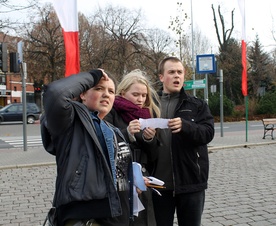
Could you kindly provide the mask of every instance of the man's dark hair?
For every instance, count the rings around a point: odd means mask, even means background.
[[[158,69],[158,74],[163,74],[164,72],[164,66],[167,61],[179,62],[182,63],[180,59],[176,57],[170,56],[171,57],[167,57],[162,60],[159,64]]]

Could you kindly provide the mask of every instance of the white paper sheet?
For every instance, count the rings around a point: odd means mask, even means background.
[[[138,196],[138,194],[136,190],[136,186],[133,186],[133,190],[134,188],[133,193],[133,214],[138,217],[140,211],[144,210],[145,208],[140,200]]]
[[[141,125],[141,130],[143,130],[145,128],[150,127],[155,129],[156,128],[165,129],[163,128],[168,128],[168,120],[170,119],[156,118],[144,119],[140,118],[139,121]]]
[[[160,185],[158,186],[163,186],[164,185],[164,181],[163,181],[152,176],[151,176],[146,177],[150,180],[149,183],[151,184]]]
[[[138,194],[136,190],[136,187],[140,189],[142,191],[146,191],[147,189],[147,188],[144,181],[141,169],[142,169],[141,165],[139,163],[135,162],[132,163],[133,167],[133,177],[134,181],[133,192],[133,214],[136,216],[138,216],[139,212],[145,209],[138,196]]]
[[[137,163],[138,162],[134,162],[132,163],[133,169],[133,175],[134,185],[140,189],[142,191],[146,191],[147,189],[147,188],[144,181],[142,173],[142,168],[141,164]]]

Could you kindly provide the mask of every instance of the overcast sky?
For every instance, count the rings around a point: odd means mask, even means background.
[[[95,7],[100,6],[104,6],[109,3],[116,5],[124,6],[131,9],[135,9],[141,8],[144,12],[149,25],[156,26],[169,31],[168,28],[170,18],[175,16],[177,12],[177,2],[182,2],[184,10],[191,19],[191,13],[193,16],[194,29],[198,29],[210,39],[213,45],[217,45],[217,40],[215,31],[211,6],[213,4],[216,11],[219,4],[221,6],[221,10],[227,23],[227,28],[230,28],[231,24],[231,11],[235,8],[234,17],[234,27],[235,25],[233,36],[238,39],[241,38],[241,16],[237,0],[226,0],[222,1],[214,0],[192,0],[192,12],[191,9],[191,0],[172,0],[168,1],[152,0],[138,0],[134,1],[130,0],[78,0],[78,9],[86,14],[92,12]],[[275,45],[275,41],[273,41],[271,32],[273,28],[273,20],[276,19],[276,0],[263,0],[261,1],[245,0],[246,10],[246,34],[248,43],[255,39],[256,34],[258,34],[261,42],[264,47]]]
[[[177,14],[177,2],[182,2],[184,10],[188,15],[190,19],[193,14],[193,20],[194,30],[200,30],[210,41],[213,49],[215,50],[218,43],[214,26],[213,17],[211,6],[213,4],[216,11],[220,4],[226,24],[226,28],[231,28],[231,11],[235,8],[234,17],[234,30],[233,37],[241,40],[241,16],[237,0],[192,0],[192,12],[191,9],[191,0],[166,0],[168,1],[154,0],[78,0],[78,10],[82,12],[86,15],[93,14],[98,6],[104,7],[108,4],[112,4],[114,6],[122,6],[131,9],[142,9],[149,27],[157,27],[167,31],[171,32],[168,28],[171,17],[175,17]],[[276,19],[276,0],[263,0],[261,1],[245,0],[246,10],[246,28],[247,44],[255,40],[255,36],[258,35],[262,45],[268,50],[276,46],[276,42],[272,39],[272,31],[275,27],[274,23],[274,19]],[[38,0],[42,4],[46,2],[51,2],[54,0]]]

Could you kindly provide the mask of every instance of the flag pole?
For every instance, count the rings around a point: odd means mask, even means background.
[[[238,2],[240,9],[242,20],[242,43],[241,47],[242,57],[242,80],[242,93],[244,97],[245,101],[245,107],[246,125],[246,143],[248,140],[248,99],[247,80],[247,62],[246,43],[246,25],[245,6],[245,0],[238,0]]]
[[[246,123],[246,142],[248,142],[248,95],[246,95],[245,98],[245,109]]]

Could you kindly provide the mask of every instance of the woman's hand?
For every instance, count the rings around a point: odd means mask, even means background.
[[[149,178],[143,176],[143,178],[146,186],[148,183],[149,185],[150,179],[147,179]]]
[[[146,177],[143,176],[144,182],[147,187],[147,183],[148,185],[150,180]],[[143,192],[138,188],[136,186],[136,190],[138,194],[141,194]]]
[[[143,135],[144,139],[149,140],[153,139],[154,135],[155,137],[156,131],[156,130],[152,128],[148,127],[149,128],[145,128],[143,131]]]
[[[101,70],[103,74],[102,78],[101,79],[108,81],[109,79],[109,77],[104,70],[105,69],[98,68],[98,70]]]
[[[135,135],[133,134],[140,132],[141,128],[141,126],[139,120],[135,119],[136,120],[133,120],[129,122],[129,127],[128,125],[127,129],[131,135]]]

